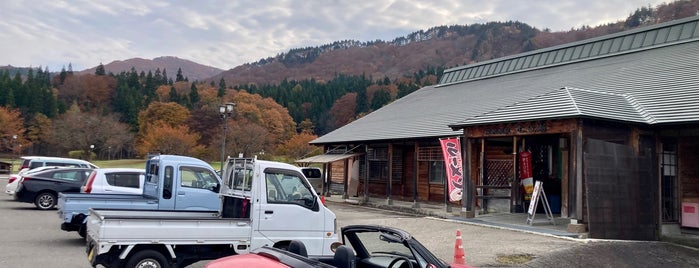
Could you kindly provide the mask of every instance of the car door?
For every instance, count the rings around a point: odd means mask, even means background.
[[[324,237],[323,226],[325,216],[321,211],[313,193],[301,174],[287,170],[268,169],[264,173],[266,190],[261,196],[265,202],[261,202],[258,216],[258,231],[272,242],[295,239],[302,240],[310,252],[321,252]]]
[[[175,206],[177,210],[199,210],[218,211],[221,205],[221,201],[218,192],[220,188],[220,181],[214,173],[208,169],[200,167],[188,166],[180,166],[177,173],[179,185],[177,185]]]
[[[82,185],[91,172],[91,169],[57,169],[51,173],[50,179],[53,179],[53,185],[52,189],[58,192],[79,192]]]

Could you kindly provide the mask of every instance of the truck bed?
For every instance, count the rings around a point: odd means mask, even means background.
[[[193,211],[172,211],[150,210],[145,211],[127,210],[108,210],[90,209],[88,224],[88,238],[99,244],[108,243],[115,245],[124,245],[144,243],[189,244],[240,244],[240,242],[249,243],[251,232],[250,219],[235,219],[221,218],[217,212]]]
[[[128,194],[96,194],[74,193],[59,193],[57,208],[59,217],[66,223],[72,222],[74,216],[80,214],[87,215],[90,208],[125,209],[157,209],[159,200],[142,196],[144,195]]]

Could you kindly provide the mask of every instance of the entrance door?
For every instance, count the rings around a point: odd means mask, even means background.
[[[628,146],[592,139],[588,139],[585,149],[584,158],[584,164],[585,178],[587,182],[586,193],[589,230],[589,237],[594,238],[636,240],[657,240],[658,213],[657,196],[658,188],[657,183],[654,179],[654,163],[651,156],[636,156],[632,148]]]

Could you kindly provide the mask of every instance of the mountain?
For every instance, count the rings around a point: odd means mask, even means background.
[[[175,79],[178,69],[181,68],[183,76],[185,76],[190,81],[202,80],[221,73],[224,70],[213,67],[204,65],[191,61],[171,56],[165,56],[163,57],[158,57],[151,60],[140,58],[134,58],[121,61],[115,61],[103,65],[107,73],[113,73],[117,74],[122,72],[126,72],[130,71],[132,67],[139,73],[142,71],[146,73],[149,71],[155,72],[157,68],[161,71],[166,70],[168,77]],[[94,74],[97,67],[95,67],[78,72],[80,74],[85,74],[87,73]]]
[[[592,27],[588,26],[561,32],[552,32],[547,29],[538,29],[519,21],[497,22],[490,22],[483,24],[440,26],[418,31],[391,41],[382,41],[362,42],[354,40],[339,41],[315,47],[297,48],[251,63],[247,63],[225,71],[220,69],[173,57],[161,57],[150,60],[139,58],[117,61],[104,65],[107,72],[117,73],[130,70],[133,66],[138,72],[166,68],[168,77],[175,77],[178,68],[182,68],[182,73],[190,81],[213,82],[217,84],[222,77],[229,86],[246,84],[269,85],[276,85],[284,81],[312,79],[319,82],[329,81],[339,74],[348,75],[365,75],[375,80],[387,78],[394,80],[401,77],[410,76],[427,69],[440,67],[449,68],[595,37],[699,14],[699,0],[679,0],[674,2],[661,4],[655,7],[641,7],[625,19],[612,23]],[[94,73],[95,67],[78,73]]]
[[[547,29],[540,30],[521,22],[514,21],[467,25],[441,26],[419,31],[390,41],[361,42],[353,40],[339,41],[317,47],[298,48],[252,63],[241,65],[217,75],[207,80],[217,82],[222,78],[225,79],[227,85],[251,84],[278,84],[285,80],[295,80],[314,79],[318,81],[327,81],[339,74],[352,75],[366,75],[375,80],[387,77],[392,80],[404,76],[411,76],[415,73],[433,67],[453,67],[581,40],[614,33],[639,27],[682,18],[699,14],[699,0],[681,0],[670,3],[660,4],[654,8],[641,7],[624,20],[594,27],[587,26],[563,32],[552,32]]]

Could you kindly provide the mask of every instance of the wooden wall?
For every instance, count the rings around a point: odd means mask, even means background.
[[[699,198],[699,163],[699,141],[694,137],[691,138],[684,138],[678,142],[678,162],[680,201],[685,198]]]

